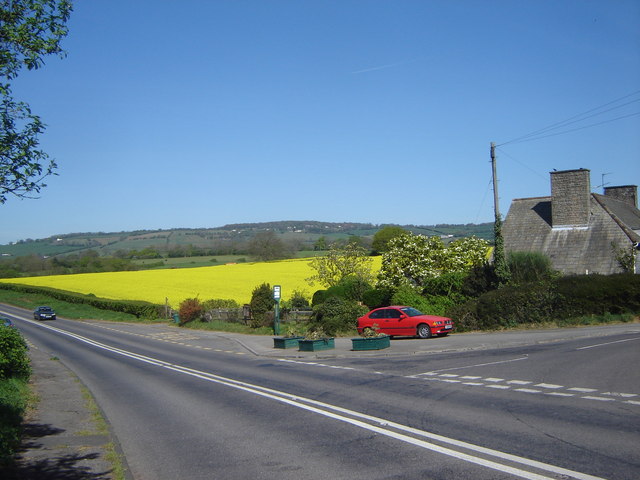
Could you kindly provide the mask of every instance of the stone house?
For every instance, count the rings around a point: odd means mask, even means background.
[[[640,254],[638,249],[640,240],[640,212],[637,201],[637,185],[606,187],[603,195],[591,193],[589,169],[551,171],[551,196],[530,198],[514,199],[503,225],[503,234],[506,253],[513,251],[538,251],[549,257],[554,268],[565,274],[607,274],[623,272],[616,255],[616,250],[634,253],[635,259],[634,273],[640,273]]]

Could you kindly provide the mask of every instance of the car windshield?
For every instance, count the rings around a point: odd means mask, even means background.
[[[51,312],[53,311],[51,307],[40,307],[37,309],[41,312]]]
[[[402,308],[401,311],[409,317],[423,315],[423,313],[416,309],[412,307],[405,307],[407,308]]]

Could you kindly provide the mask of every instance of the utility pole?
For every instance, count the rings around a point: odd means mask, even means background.
[[[497,174],[497,169],[495,151],[495,143],[491,142],[490,154],[491,156],[493,182],[494,198],[494,210],[495,214],[494,227],[494,256],[493,254],[495,272],[498,280],[498,284],[501,285],[508,283],[510,276],[509,269],[507,265],[502,232],[502,222],[499,207],[498,185]]]
[[[498,188],[497,169],[495,151],[495,143],[491,142],[491,146],[490,151],[492,167],[493,190],[494,194],[494,211],[496,219],[500,218],[499,203]]]

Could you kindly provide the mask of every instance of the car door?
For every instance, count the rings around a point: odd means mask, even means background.
[[[389,308],[384,310],[384,326],[385,324],[384,333],[391,335],[405,335],[402,331],[403,326],[401,322],[401,312],[393,308]]]

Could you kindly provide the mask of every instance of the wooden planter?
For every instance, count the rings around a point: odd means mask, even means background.
[[[291,348],[297,348],[299,345],[299,341],[305,337],[299,336],[295,336],[293,337],[277,337],[273,338],[274,342],[274,348],[284,349]]]
[[[315,351],[333,349],[335,348],[334,338],[323,338],[316,340],[304,340],[306,339],[299,340],[299,351]]]
[[[389,334],[384,336],[374,337],[370,337],[352,338],[352,350],[357,351],[373,350],[377,350],[384,349],[390,347],[390,338]]]

